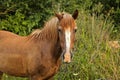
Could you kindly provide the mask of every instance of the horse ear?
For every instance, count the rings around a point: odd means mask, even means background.
[[[63,15],[59,14],[60,13],[55,13],[55,15],[60,21],[63,17]]]
[[[75,20],[78,16],[78,10],[75,10],[72,16]]]

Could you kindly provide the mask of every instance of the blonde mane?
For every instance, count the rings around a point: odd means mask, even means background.
[[[43,29],[39,30],[41,29],[37,29],[30,34],[31,37],[33,38],[37,38],[39,40],[45,40],[43,39],[52,40],[57,40],[58,36],[57,29],[58,24],[58,20],[57,17],[54,17],[47,22],[46,23]]]

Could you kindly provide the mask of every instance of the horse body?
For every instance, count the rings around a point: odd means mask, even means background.
[[[51,55],[47,53],[56,53],[57,51],[55,52],[51,51],[52,42],[51,44],[50,42],[46,40],[37,42],[33,40],[31,40],[27,38],[31,36],[25,37],[19,36],[15,34],[9,32],[1,31],[0,32],[0,71],[3,72],[4,72],[11,75],[18,76],[28,76],[32,75],[31,76],[37,73],[43,74],[40,76],[45,75],[51,70],[50,68],[54,69],[53,68],[53,67],[58,65],[54,65],[56,64],[55,60],[53,60]],[[56,47],[57,45],[58,44],[54,44],[56,45],[54,48],[56,48]],[[45,71],[41,69],[45,69],[47,71]],[[38,45],[38,43],[39,42],[39,44],[42,44],[40,45]],[[50,71],[53,72],[54,74],[54,71]],[[46,46],[43,45],[48,45]],[[46,56],[51,56],[49,57]],[[52,62],[53,64],[51,64]],[[6,36],[3,36],[4,35]],[[10,37],[7,37],[8,36]]]
[[[24,62],[21,60],[25,57],[22,57],[23,52],[22,54],[21,51],[23,49],[19,49],[21,48],[20,45],[21,47],[24,43],[23,40],[21,44],[21,41],[23,37],[21,37],[15,34],[5,31],[0,31],[0,68],[1,72],[4,72],[13,74],[18,72],[19,74],[19,72],[22,73],[21,71],[22,71],[24,70],[20,70],[25,68],[22,67],[24,65],[20,65]],[[19,68],[21,67],[21,69]]]
[[[51,19],[51,20],[47,22],[42,30],[37,29],[37,30],[31,33],[30,35],[26,36],[19,36],[13,33],[6,31],[0,31],[0,77],[2,77],[2,73],[6,73],[10,75],[22,77],[29,77],[30,80],[47,80],[51,78],[58,70],[60,66],[61,62],[61,56],[64,56],[65,54],[65,62],[69,62],[70,61],[70,57],[71,55],[69,51],[71,50],[73,43],[72,43],[74,40],[74,30],[75,24],[74,20],[71,15],[65,14],[65,15],[62,21],[61,19],[63,18],[59,15],[55,15],[58,16]],[[63,29],[64,32],[60,32],[59,28],[59,26],[61,27],[61,25],[64,26],[69,26],[68,29],[66,28],[68,27],[63,27]],[[70,43],[67,43],[67,47],[65,47],[67,41]],[[66,22],[63,24],[59,23],[61,22]],[[66,43],[64,39],[67,39],[66,41]],[[69,20],[67,20],[67,16]],[[68,37],[68,33],[70,34]],[[64,36],[67,35],[67,37]],[[75,17],[76,19],[76,14]],[[64,19],[65,17],[65,21]],[[69,21],[69,25],[68,24]],[[66,34],[64,34],[65,32]],[[67,33],[66,32],[67,30]]]

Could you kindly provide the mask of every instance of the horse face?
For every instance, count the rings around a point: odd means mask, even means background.
[[[78,11],[76,10],[72,16],[67,14],[63,14],[59,15],[61,14],[56,14],[57,18],[58,16],[59,21],[58,32],[59,34],[60,44],[62,48],[63,54],[62,52],[63,61],[68,63],[71,62],[72,54],[72,49],[74,46],[75,39],[75,35],[77,28],[75,21],[75,19],[76,19],[78,15]]]

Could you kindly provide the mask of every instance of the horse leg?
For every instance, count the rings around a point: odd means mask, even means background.
[[[1,71],[0,73],[0,80],[2,80],[2,77],[3,73]]]

